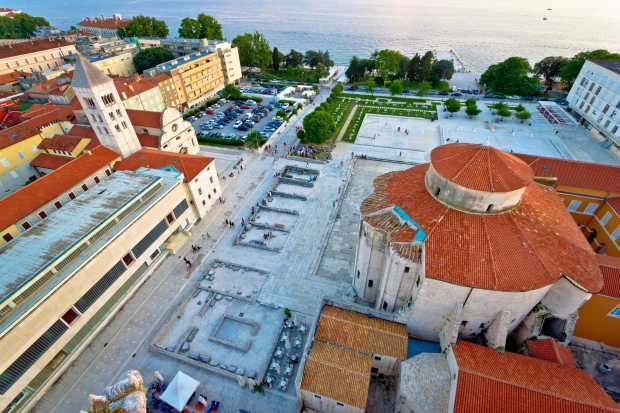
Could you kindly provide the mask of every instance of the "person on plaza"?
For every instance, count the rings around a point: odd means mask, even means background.
[[[226,224],[229,225],[229,223],[228,219],[225,219]]]
[[[210,240],[211,237],[209,233],[207,231],[206,235],[208,239],[209,238]]]

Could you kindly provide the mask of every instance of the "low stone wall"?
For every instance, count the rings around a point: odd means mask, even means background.
[[[160,354],[177,360],[197,367],[212,373],[218,374],[222,376],[237,381],[237,374],[229,372],[226,370],[224,370],[218,366],[211,366],[208,364],[190,359],[189,357],[179,355],[156,346],[150,345],[148,349],[152,352]]]
[[[297,179],[285,177],[281,176],[282,177],[279,177],[280,182],[293,185],[308,187],[313,188],[314,186],[314,182],[298,180]]]
[[[284,213],[288,214],[293,215],[299,216],[299,212],[294,210],[289,210],[287,209],[270,207],[266,205],[260,205],[260,208],[269,211]]]
[[[307,201],[307,197],[295,194],[291,194],[277,191],[270,191],[273,197],[274,196],[275,196],[292,199],[299,199],[305,201]]]
[[[292,165],[285,167],[283,171],[283,174],[287,172],[288,171],[299,174],[306,175],[313,175],[318,176],[320,175],[320,171],[315,169],[308,169],[302,168]],[[306,158],[301,158],[304,159]]]

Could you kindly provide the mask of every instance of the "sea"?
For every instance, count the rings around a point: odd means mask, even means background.
[[[52,25],[65,29],[77,24],[82,18],[119,13],[124,17],[142,14],[166,20],[171,36],[176,35],[181,20],[185,17],[193,17],[202,12],[215,17],[223,26],[223,34],[230,41],[239,33],[259,31],[264,34],[271,46],[286,54],[291,48],[303,52],[310,49],[328,50],[332,59],[338,65],[346,66],[352,56],[367,57],[376,49],[395,49],[408,56],[429,50],[453,51],[467,70],[477,73],[483,72],[488,66],[512,56],[526,57],[533,64],[544,57],[560,55],[569,57],[581,51],[599,49],[620,52],[620,0],[5,0],[1,6],[19,9],[31,14],[45,17]]]

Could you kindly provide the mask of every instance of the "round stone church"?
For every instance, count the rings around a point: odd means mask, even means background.
[[[358,296],[378,309],[396,313],[396,321],[406,323],[410,336],[431,341],[481,337],[490,345],[506,342],[506,335],[512,335],[518,344],[531,336],[547,335],[566,343],[571,337],[579,307],[604,285],[594,253],[554,189],[535,182],[532,168],[513,155],[488,145],[453,143],[432,150],[430,163],[378,176],[374,182],[374,192],[363,201],[360,208],[362,217],[353,284]]]

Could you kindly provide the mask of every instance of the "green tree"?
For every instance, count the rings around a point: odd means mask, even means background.
[[[279,52],[277,47],[274,47],[272,54],[272,61],[273,69],[275,70],[279,70],[280,66],[280,61],[281,63],[280,56],[280,52]]]
[[[499,109],[498,109],[497,113],[502,119],[506,117],[510,117],[512,115],[512,111],[507,107],[503,107]]]
[[[471,118],[475,117],[476,116],[482,112],[479,108],[478,108],[476,103],[472,104],[474,105],[467,105],[465,111],[467,115]]]
[[[286,112],[283,110],[278,110],[275,115],[276,116],[281,117],[283,118],[287,116]]]
[[[549,56],[536,63],[533,68],[534,72],[539,76],[543,76],[547,82],[551,82],[559,75],[562,68],[568,61],[567,57],[557,56]]]
[[[422,81],[422,61],[420,56],[417,52],[413,57],[409,63],[407,77],[410,82],[414,82],[416,83]]]
[[[236,36],[232,41],[232,44],[236,46],[238,50],[239,57],[241,65],[249,67],[253,65],[253,53],[252,34],[248,33],[244,33]]]
[[[520,92],[522,87],[532,81],[527,76],[532,70],[532,69],[527,59],[519,57],[511,57],[500,63],[491,66],[481,75],[479,83],[484,85],[495,92],[500,91],[513,92]]]
[[[470,97],[465,101],[465,105],[468,106],[477,106],[477,102],[475,98],[474,97]]]
[[[432,66],[432,70],[439,75],[441,80],[450,80],[455,72],[454,65],[451,60],[442,59],[434,62]]]
[[[403,83],[399,80],[393,80],[388,87],[388,89],[393,97],[402,94],[404,87],[403,88]]]
[[[140,74],[142,74],[144,70],[151,68],[157,65],[174,59],[173,54],[168,50],[161,47],[155,47],[142,50],[136,54],[133,58],[133,65],[136,71]]]
[[[327,112],[318,112],[314,111],[303,118],[303,126],[305,133],[305,139],[309,142],[320,144],[328,140],[335,130],[335,124],[331,115]]]
[[[421,59],[421,76],[420,74],[421,81],[427,81],[431,80],[432,67],[432,63],[434,56],[431,51],[427,51]]]
[[[432,71],[430,75],[430,82],[432,87],[434,88],[438,88],[441,84],[441,79],[439,74],[433,71]]]
[[[319,61],[319,53],[316,51],[312,50],[308,50],[305,54],[303,60],[303,62],[313,70],[318,65]]]
[[[517,119],[519,119],[522,124],[525,120],[527,120],[531,118],[531,113],[526,110],[525,110],[518,112],[516,115]]]
[[[407,79],[408,74],[408,70],[411,59],[410,59],[404,55],[403,58],[400,63],[400,70],[399,79],[406,81]]]
[[[521,104],[520,104],[514,109],[516,110],[514,111],[518,113],[526,110],[524,106]]]
[[[358,81],[364,77],[364,73],[363,69],[360,65],[360,61],[357,56],[353,56],[350,61],[349,66],[345,73],[352,83],[354,83]]]
[[[453,114],[459,112],[461,108],[460,104],[458,100],[452,97],[451,97],[444,102],[444,106],[445,105],[447,110],[450,114],[450,116],[453,116]]]
[[[222,92],[222,96],[226,96],[231,98],[234,99],[238,99],[242,96],[242,92],[233,84],[232,83],[228,84],[224,87]]]
[[[385,79],[382,77],[378,76],[374,78],[374,83],[378,86],[380,87],[384,85],[385,83]]]
[[[272,58],[271,49],[266,39],[262,34],[257,31],[256,30],[252,36],[252,40],[253,50],[255,58],[255,65],[263,70],[271,65],[272,61],[271,60]]]
[[[216,19],[211,16],[207,15],[203,13],[198,14],[197,19],[200,27],[200,38],[206,39],[210,39],[221,40],[224,38],[222,32],[222,26]]]
[[[376,59],[375,67],[380,76],[386,79],[394,79],[400,75],[400,64],[404,57],[400,52],[394,50],[386,49],[382,49],[379,53]]]
[[[12,18],[4,16],[0,16],[0,38],[8,39],[27,38],[33,35],[34,32],[37,27],[50,27],[49,23],[45,18],[41,17],[32,16],[26,13],[17,13]]]
[[[364,76],[369,75],[375,70],[375,61],[371,59],[360,59],[359,65],[361,70],[364,74]]]
[[[249,148],[256,149],[263,145],[267,140],[266,138],[261,135],[259,131],[255,130],[251,132],[245,137],[244,145]]]
[[[604,49],[599,49],[597,50],[581,52],[569,59],[560,71],[560,76],[563,81],[572,84],[577,77],[586,60],[590,59],[595,60],[620,60],[620,54],[610,52]]]
[[[196,39],[200,38],[200,25],[197,20],[192,18],[187,17],[182,20],[180,26],[178,30],[179,37],[192,39]]]
[[[303,141],[305,137],[305,133],[302,128],[297,131],[297,138],[301,141]]]
[[[418,96],[422,97],[427,96],[429,91],[431,90],[431,86],[429,82],[422,82],[420,85]]]
[[[291,51],[285,56],[285,60],[287,67],[291,66],[294,68],[303,63],[303,54],[294,50],[295,49],[291,49]]]
[[[312,90],[316,92],[317,91],[319,90],[319,86],[317,84],[313,84],[312,89]]]
[[[344,88],[342,84],[338,84],[332,88],[332,93],[336,95],[338,95],[343,92]]]
[[[74,31],[78,30],[76,26],[72,25],[71,25],[69,29],[70,31]]]
[[[139,15],[132,18],[131,22],[125,27],[117,27],[117,34],[119,38],[134,37],[146,36],[155,37],[168,37],[169,31],[165,21],[156,19],[157,18]]]
[[[368,93],[372,96],[374,96],[374,91],[375,93],[374,87],[370,85],[366,85],[364,89]]]
[[[329,70],[322,64],[324,63],[319,62],[317,65],[316,70],[318,77],[321,78],[327,77],[329,74]]]

